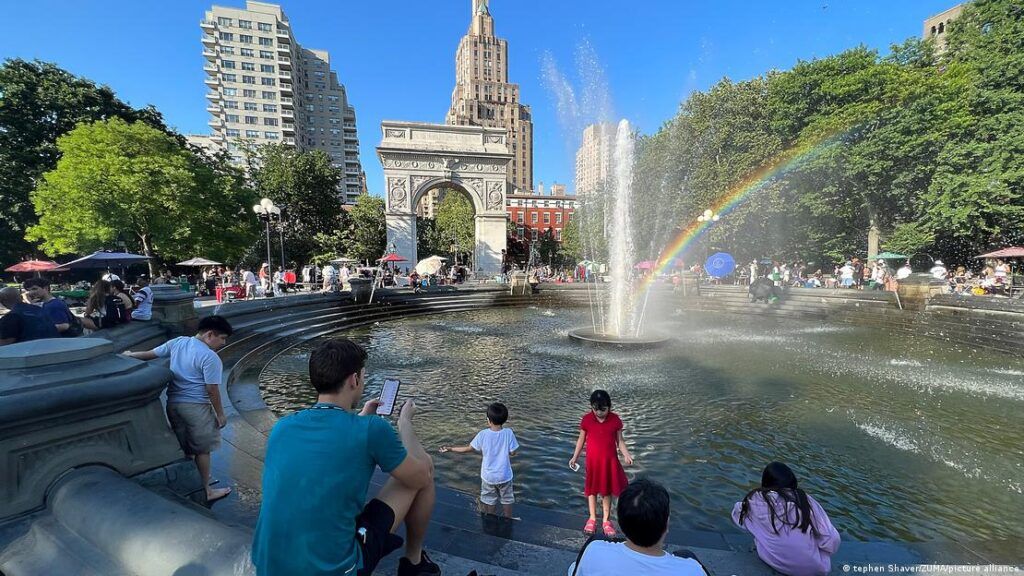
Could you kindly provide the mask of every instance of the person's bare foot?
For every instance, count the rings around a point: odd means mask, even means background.
[[[224,498],[231,494],[232,491],[230,487],[215,489],[207,488],[206,493],[207,499],[207,503],[211,504],[216,501]]]

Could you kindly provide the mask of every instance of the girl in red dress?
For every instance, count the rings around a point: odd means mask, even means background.
[[[626,465],[632,465],[633,459],[623,439],[623,424],[618,415],[611,411],[611,397],[605,390],[594,390],[590,400],[592,411],[583,417],[579,426],[580,432],[573,455],[569,463],[570,468],[576,468],[579,456],[586,444],[586,457],[585,494],[588,498],[589,518],[584,528],[584,533],[589,535],[595,533],[597,496],[601,496],[603,521],[602,530],[607,537],[614,537],[616,532],[609,518],[612,507],[612,498],[618,496],[626,488],[628,481],[618,457],[617,450],[621,452]]]

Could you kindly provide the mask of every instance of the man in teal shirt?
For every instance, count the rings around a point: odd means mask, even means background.
[[[398,420],[398,434],[387,422],[375,414],[378,402],[371,399],[357,414],[354,407],[364,393],[366,351],[346,338],[324,341],[309,357],[310,381],[319,394],[316,405],[281,419],[273,428],[268,441],[263,473],[263,499],[253,543],[252,558],[260,576],[301,575],[306,576],[371,575],[380,560],[402,545],[402,538],[394,534],[403,522],[406,530],[405,551],[399,562],[398,576],[439,575],[440,571],[422,548],[435,500],[432,462],[411,427],[415,406],[411,400],[404,404]],[[377,465],[391,476],[376,497],[364,505],[371,477]]]

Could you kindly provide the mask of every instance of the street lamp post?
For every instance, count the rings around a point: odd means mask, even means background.
[[[706,222],[708,227],[713,223],[719,221],[720,217],[720,214],[716,213],[711,209],[706,209],[697,219],[701,224]],[[707,260],[709,248],[709,242],[706,236],[704,239],[705,257],[705,261]]]
[[[253,206],[253,211],[265,225],[267,258],[268,272],[268,282],[272,281],[271,260],[270,224],[272,220],[280,220],[281,216],[281,209],[277,206],[268,198],[263,198],[260,203]],[[283,230],[282,232],[282,265],[283,263]]]

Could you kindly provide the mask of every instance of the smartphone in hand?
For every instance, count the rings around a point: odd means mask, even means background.
[[[388,416],[393,413],[397,400],[398,393],[400,386],[400,379],[385,379],[379,399],[379,405],[376,411],[376,415]]]

